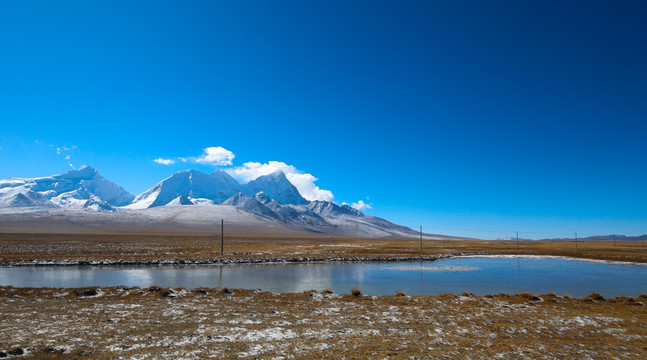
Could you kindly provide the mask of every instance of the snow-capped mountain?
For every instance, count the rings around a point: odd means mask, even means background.
[[[308,204],[307,200],[302,197],[296,188],[286,177],[284,173],[280,171],[257,178],[244,185],[240,185],[236,180],[224,171],[218,170],[211,174],[207,174],[194,170],[187,170],[176,173],[160,182],[145,192],[137,196],[133,202],[125,208],[132,209],[139,209],[170,205],[184,205],[195,204],[206,205],[221,204],[226,200],[235,195],[240,193],[252,198],[259,192],[263,192],[273,199],[282,204]]]
[[[26,178],[11,178],[0,181],[0,207],[33,207],[54,208],[58,207],[99,211],[112,211],[114,206],[120,206],[127,205],[133,200],[134,196],[119,186],[106,179],[93,168],[88,166],[84,166],[79,169],[70,171],[64,174],[32,179]]]
[[[272,174],[261,176],[245,185],[243,185],[243,192],[249,196],[254,196],[261,191],[271,198],[282,204],[294,204],[298,205],[302,204],[306,204],[309,202],[304,198],[303,198],[294,185],[290,182],[282,171],[277,171]]]
[[[209,175],[195,170],[181,171],[170,176],[136,197],[104,178],[92,167],[83,167],[65,174],[33,179],[23,179],[13,178],[0,181],[0,225],[6,222],[31,226],[43,221],[50,228],[86,226],[96,230],[105,227],[113,230],[121,226],[133,231],[138,228],[145,232],[152,227],[158,229],[175,228],[185,231],[200,231],[213,228],[214,217],[226,215],[225,222],[238,224],[243,229],[246,223],[253,224],[257,229],[263,226],[279,231],[290,231],[372,237],[410,237],[419,235],[414,230],[363,213],[347,205],[340,205],[327,201],[307,201],[281,171],[259,177],[243,186],[221,169]]]
[[[233,195],[241,191],[241,187],[239,183],[228,174],[222,170],[218,170],[211,174],[207,174],[194,170],[185,170],[174,174],[158,183],[147,191],[137,196],[131,204],[125,207],[129,209],[141,209],[167,205],[171,203],[179,205],[185,205],[199,203],[206,203],[219,204]]]

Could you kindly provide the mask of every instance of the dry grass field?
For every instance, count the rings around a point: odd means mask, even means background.
[[[227,359],[241,358],[282,359],[495,359],[641,359],[647,354],[647,298],[587,299],[570,299],[548,294],[534,298],[528,294],[477,297],[469,294],[427,297],[389,296],[359,296],[324,293],[279,294],[246,290],[201,289],[107,288],[89,292],[70,289],[19,289],[0,287],[0,351],[18,353],[34,358],[157,359],[181,358],[194,359],[210,358]]]
[[[437,296],[408,296],[403,293],[386,296],[351,295],[352,289],[343,294],[313,291],[295,294],[279,294],[252,290],[131,288],[71,289],[0,287],[0,356],[27,358],[160,359],[174,358],[349,359],[555,359],[637,359],[647,357],[647,297],[606,299],[596,296],[581,300],[553,294],[534,295],[530,294],[479,296],[468,294],[448,294]],[[256,238],[244,235],[225,237],[225,254],[220,256],[219,236],[129,234],[125,235],[0,234],[0,264],[10,264],[103,262],[108,263],[202,262],[207,261],[267,261],[271,260],[405,258],[466,253],[552,255],[639,262],[647,262],[647,250],[637,243],[581,243],[563,242],[521,242],[518,250],[515,241],[425,241],[421,253],[418,241],[341,238],[317,236]]]
[[[233,261],[258,260],[294,260],[305,259],[404,258],[465,253],[500,254],[549,255],[620,261],[647,262],[647,244],[644,248],[641,242],[604,242],[577,242],[577,249],[575,242],[541,241],[520,241],[518,250],[515,241],[441,240],[424,240],[422,252],[418,240],[366,239],[307,235],[273,236],[259,237],[242,234],[224,237],[224,255],[220,255],[220,239],[218,235],[211,236],[179,234],[168,235],[140,234],[117,235],[113,234],[28,234],[0,233],[0,265],[40,262],[104,262],[108,263],[123,262],[138,262],[145,263],[165,261],[176,262]]]

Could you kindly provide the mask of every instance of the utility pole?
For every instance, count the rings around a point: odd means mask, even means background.
[[[575,247],[577,251],[577,243],[578,241],[577,232],[575,232]]]
[[[422,225],[420,225],[420,244],[419,248],[421,252],[422,250]]]
[[[221,255],[224,255],[224,219],[221,219]]]
[[[615,234],[612,235],[614,246],[615,248],[616,246]]]
[[[517,250],[519,250],[519,240],[518,231],[516,231],[516,236]]]

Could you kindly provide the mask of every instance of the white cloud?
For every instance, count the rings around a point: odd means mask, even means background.
[[[366,209],[370,209],[372,208],[370,204],[365,203],[363,200],[360,200],[356,203],[351,204],[351,207],[355,209],[360,211]]]
[[[294,167],[283,162],[275,161],[269,161],[268,163],[250,162],[245,163],[241,166],[225,170],[230,174],[243,182],[247,182],[255,179],[261,176],[270,174],[279,170],[284,172],[287,178],[297,189],[304,198],[311,201],[318,200],[332,201],[334,197],[331,191],[322,189],[313,183],[319,179],[308,173],[303,173]]]
[[[153,160],[155,163],[163,165],[170,165],[175,163],[175,161],[171,159],[164,159],[160,157]]]
[[[203,155],[192,160],[198,163],[214,165],[232,165],[232,161],[235,156],[232,152],[221,147],[206,147],[204,151]]]
[[[290,182],[294,185],[302,196],[308,200],[312,201],[317,200],[332,201],[334,197],[331,191],[322,189],[321,189],[313,183],[319,179],[308,173],[301,174],[295,173],[291,174],[286,174],[286,176]]]
[[[71,163],[68,163],[69,166],[74,170],[76,170],[75,166]]]
[[[293,166],[287,164],[283,162],[275,161],[269,161],[268,163],[262,164],[258,162],[248,162],[240,166],[225,170],[231,174],[231,175],[245,183],[255,179],[261,176],[270,174],[279,170],[283,171],[286,175],[290,173],[296,173],[297,169]]]
[[[232,165],[232,160],[234,159],[235,155],[230,151],[221,147],[208,147],[203,149],[203,154],[197,157],[177,157],[176,159],[170,158],[166,159],[160,157],[153,160],[156,163],[164,165],[173,165],[177,160],[187,164],[187,162],[220,166],[225,165]]]
[[[56,150],[57,154],[59,154],[60,155],[62,151],[60,147],[59,149],[57,146]]]
[[[71,159],[70,158],[70,155],[66,155],[65,158],[67,160]]]

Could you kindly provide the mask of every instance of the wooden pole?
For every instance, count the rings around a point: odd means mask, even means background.
[[[224,219],[221,219],[221,255],[224,255]]]
[[[612,235],[614,246],[615,248],[616,246],[616,244],[615,235],[616,234]]]
[[[575,247],[577,251],[577,243],[578,241],[577,232],[575,232]]]
[[[519,240],[518,231],[516,231],[516,236],[517,250],[519,250]]]
[[[420,244],[419,248],[421,252],[422,250],[422,225],[420,225]]]

